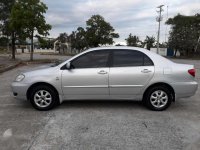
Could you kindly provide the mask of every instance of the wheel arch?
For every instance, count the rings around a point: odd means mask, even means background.
[[[163,86],[166,87],[171,91],[172,95],[172,101],[175,101],[175,92],[173,88],[170,84],[163,82],[156,82],[158,83],[154,83],[149,86],[145,89],[145,91],[143,95],[143,99],[142,100],[144,99],[146,95],[148,90],[153,87],[159,86]]]
[[[44,85],[48,86],[53,89],[56,93],[56,95],[58,99],[59,103],[60,101],[59,94],[57,89],[52,85],[48,83],[44,82],[39,82],[32,84],[28,89],[26,95],[27,99],[30,100],[30,95],[33,88],[39,86],[40,85]]]

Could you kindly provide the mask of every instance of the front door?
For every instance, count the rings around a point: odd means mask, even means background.
[[[95,51],[89,52],[78,57],[71,61],[71,63],[72,69],[68,70],[63,70],[62,75],[62,87],[65,98],[66,99],[98,99],[107,98],[109,95],[108,80],[109,74],[108,61],[109,55],[109,51],[105,50],[103,50],[97,51],[99,50]]]

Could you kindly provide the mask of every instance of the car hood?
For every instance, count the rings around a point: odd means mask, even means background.
[[[37,76],[46,75],[50,75],[54,73],[55,75],[55,71],[59,68],[57,67],[51,67],[51,64],[47,64],[49,65],[44,65],[37,67],[33,68],[30,70],[23,71],[22,73],[29,76]]]

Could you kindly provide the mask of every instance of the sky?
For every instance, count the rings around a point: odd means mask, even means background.
[[[79,26],[84,27],[86,26],[86,21],[93,15],[98,14],[104,17],[106,21],[110,23],[114,27],[115,31],[120,34],[120,38],[114,40],[116,45],[119,43],[124,44],[126,39],[130,33],[138,36],[143,41],[147,35],[157,37],[158,22],[156,22],[156,18],[158,15],[156,7],[160,5],[164,5],[162,14],[163,18],[161,25],[160,41],[163,42],[167,41],[168,34],[170,29],[170,26],[165,25],[165,21],[169,18],[173,17],[179,13],[183,15],[193,15],[200,12],[200,0],[42,0],[48,7],[47,13],[45,14],[47,22],[52,25],[52,29],[50,32],[50,37],[58,37],[59,33],[65,32],[69,34],[73,31],[75,31]]]

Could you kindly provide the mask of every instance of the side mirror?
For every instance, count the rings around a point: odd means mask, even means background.
[[[70,70],[71,68],[71,63],[69,61],[66,65],[66,68]]]

